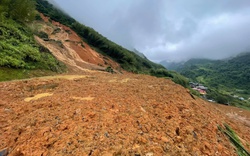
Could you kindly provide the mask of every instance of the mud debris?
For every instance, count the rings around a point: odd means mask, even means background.
[[[200,99],[193,99],[185,89],[169,80],[142,75],[126,74],[115,75],[115,82],[108,83],[114,79],[114,75],[106,73],[96,72],[91,72],[76,81],[62,78],[41,78],[22,81],[0,82],[0,89],[1,98],[0,105],[0,150],[8,147],[10,155],[77,155],[90,156],[129,155],[151,156],[166,155],[236,155],[235,151],[226,137],[217,129],[217,125],[224,123],[228,123],[232,127],[242,140],[243,144],[246,145],[250,142],[250,129],[240,117],[244,112],[244,120],[249,120],[248,112],[236,109],[238,114],[233,118],[227,114],[234,112],[233,108],[228,110],[221,106],[214,104],[208,103]],[[28,90],[29,86],[47,85],[45,84],[58,84],[57,87]]]

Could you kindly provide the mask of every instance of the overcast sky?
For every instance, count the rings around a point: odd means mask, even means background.
[[[54,0],[64,11],[80,22],[93,28],[111,40],[131,50],[134,48],[143,53],[151,60],[157,62],[164,60],[172,60],[176,61],[185,60],[191,58],[205,58],[220,59],[235,55],[240,52],[250,51],[250,0],[71,0]]]

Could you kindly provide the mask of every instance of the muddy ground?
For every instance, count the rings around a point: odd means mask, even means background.
[[[144,75],[122,74],[113,74],[98,72],[87,72],[82,75],[71,75],[37,78],[28,80],[5,82],[0,82],[0,93],[1,97],[0,104],[0,149],[8,148],[10,155],[50,155],[57,156],[61,155],[108,156],[130,155],[135,156],[190,155],[196,156],[203,155],[236,155],[235,149],[228,140],[228,138],[218,130],[217,126],[227,122],[236,132],[240,137],[247,149],[249,150],[250,134],[250,127],[247,121],[250,121],[250,112],[225,106],[219,106],[214,103],[208,103],[198,98],[194,99],[189,93],[189,91],[169,80]]]

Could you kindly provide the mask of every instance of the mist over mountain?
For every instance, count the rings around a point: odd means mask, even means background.
[[[145,56],[152,61],[159,62],[163,60],[181,61],[193,58],[223,59],[250,49],[249,41],[250,37],[250,29],[248,29],[250,22],[250,1],[246,0],[241,0],[237,1],[231,0],[225,1],[221,0],[217,1],[198,1],[194,0],[188,1],[179,0],[175,1],[165,0],[167,1],[160,0],[156,2],[149,0],[140,0],[136,1],[130,0],[124,0],[120,1],[112,0],[107,1],[97,0],[87,0],[83,1],[79,0],[70,1],[64,0],[53,0],[56,4],[66,12],[82,23],[93,28],[111,40],[131,50],[135,48],[139,51],[144,53]]]

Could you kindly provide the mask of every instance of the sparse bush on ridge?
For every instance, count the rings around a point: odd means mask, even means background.
[[[49,37],[47,33],[43,31],[39,31],[41,32],[36,33],[36,35],[44,40],[49,40]]]
[[[52,33],[52,34],[56,34],[60,32],[62,30],[60,28],[56,28]]]
[[[109,66],[104,70],[106,71],[113,74],[114,72],[113,68]]]

